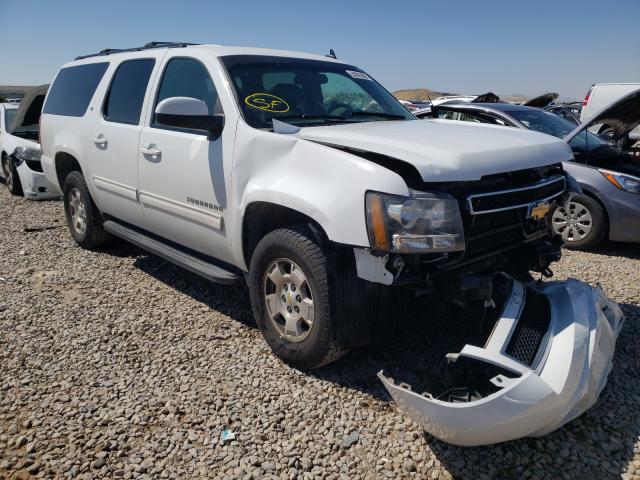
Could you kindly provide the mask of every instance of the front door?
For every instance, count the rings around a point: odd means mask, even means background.
[[[207,132],[162,126],[155,122],[154,113],[156,105],[165,99],[173,97],[189,97],[201,100],[207,104],[210,114],[223,113],[212,76],[203,62],[211,61],[211,56],[200,60],[194,51],[194,56],[185,57],[173,52],[173,57],[167,56],[163,72],[158,81],[153,104],[148,112],[149,118],[141,132],[139,165],[140,173],[140,199],[148,228],[152,232],[181,245],[225,261],[231,261],[231,254],[225,231],[224,212],[227,202],[223,156],[232,154],[233,134],[228,127],[218,139],[209,141]]]
[[[143,108],[150,79],[162,57],[162,53],[149,52],[149,58],[140,58],[124,61],[118,65],[112,78],[90,139],[91,145],[91,164],[92,180],[100,206],[103,211],[117,218],[133,224],[143,226],[143,214],[137,198],[138,180],[138,161],[139,141]]]

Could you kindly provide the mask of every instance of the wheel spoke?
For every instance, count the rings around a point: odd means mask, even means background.
[[[304,274],[297,266],[293,265],[292,266],[290,275],[292,280],[297,286],[300,289],[306,282],[306,278]]]
[[[265,295],[265,299],[269,316],[272,318],[279,313],[278,308],[279,299],[276,293],[273,294]]]
[[[276,262],[272,267],[268,274],[269,279],[275,284],[278,289],[284,282],[284,272],[280,263]]]
[[[299,317],[293,316],[287,316],[285,324],[285,335],[290,336],[296,337],[300,335],[299,328]]]
[[[314,307],[313,300],[309,298],[304,298],[300,310],[300,314],[302,318],[310,327],[313,323],[314,319]]]

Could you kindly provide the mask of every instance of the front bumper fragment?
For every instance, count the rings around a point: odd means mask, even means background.
[[[60,198],[61,195],[53,184],[46,178],[44,173],[33,170],[27,165],[27,162],[23,161],[17,166],[17,170],[25,198],[33,200],[43,200]]]
[[[469,401],[451,398],[447,400],[438,399],[428,393],[421,395],[412,391],[410,386],[385,377],[382,370],[378,375],[398,406],[429,433],[445,442],[462,446],[491,444],[528,436],[542,436],[555,430],[578,416],[594,405],[605,384],[611,369],[616,340],[624,321],[622,312],[617,304],[606,297],[600,287],[595,288],[574,279],[566,281],[527,285],[514,280],[511,292],[501,315],[484,347],[466,345],[459,353],[446,355],[450,361],[455,362],[462,357],[474,362],[484,362],[511,374],[497,375],[487,380],[495,386],[491,393],[481,398],[474,397]],[[532,289],[546,296],[550,307],[548,330],[538,345],[534,360],[528,365],[507,354],[507,347],[521,317],[528,293]]]

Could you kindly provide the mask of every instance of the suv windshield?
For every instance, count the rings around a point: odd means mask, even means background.
[[[563,138],[575,129],[575,125],[555,114],[535,109],[528,110],[516,110],[508,112],[510,115],[532,130],[552,135],[559,138]],[[591,150],[607,144],[606,142],[590,132],[587,132],[576,136],[568,143],[573,147],[583,148],[587,147]]]
[[[276,119],[300,126],[318,125],[367,121],[408,120],[416,119],[393,96],[367,74],[355,67],[339,63],[283,57],[255,56],[222,56],[222,61],[228,71],[234,87],[239,105],[246,121],[255,128],[272,128],[272,119]]]
[[[11,125],[11,123],[16,114],[17,110],[18,109],[12,108],[6,108],[4,109],[5,115],[5,129],[9,129]]]

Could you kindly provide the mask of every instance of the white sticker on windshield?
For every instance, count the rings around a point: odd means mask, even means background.
[[[356,71],[346,70],[346,74],[347,72],[352,78],[356,79],[367,80],[371,81],[373,79],[370,77],[365,73],[360,71]]]

